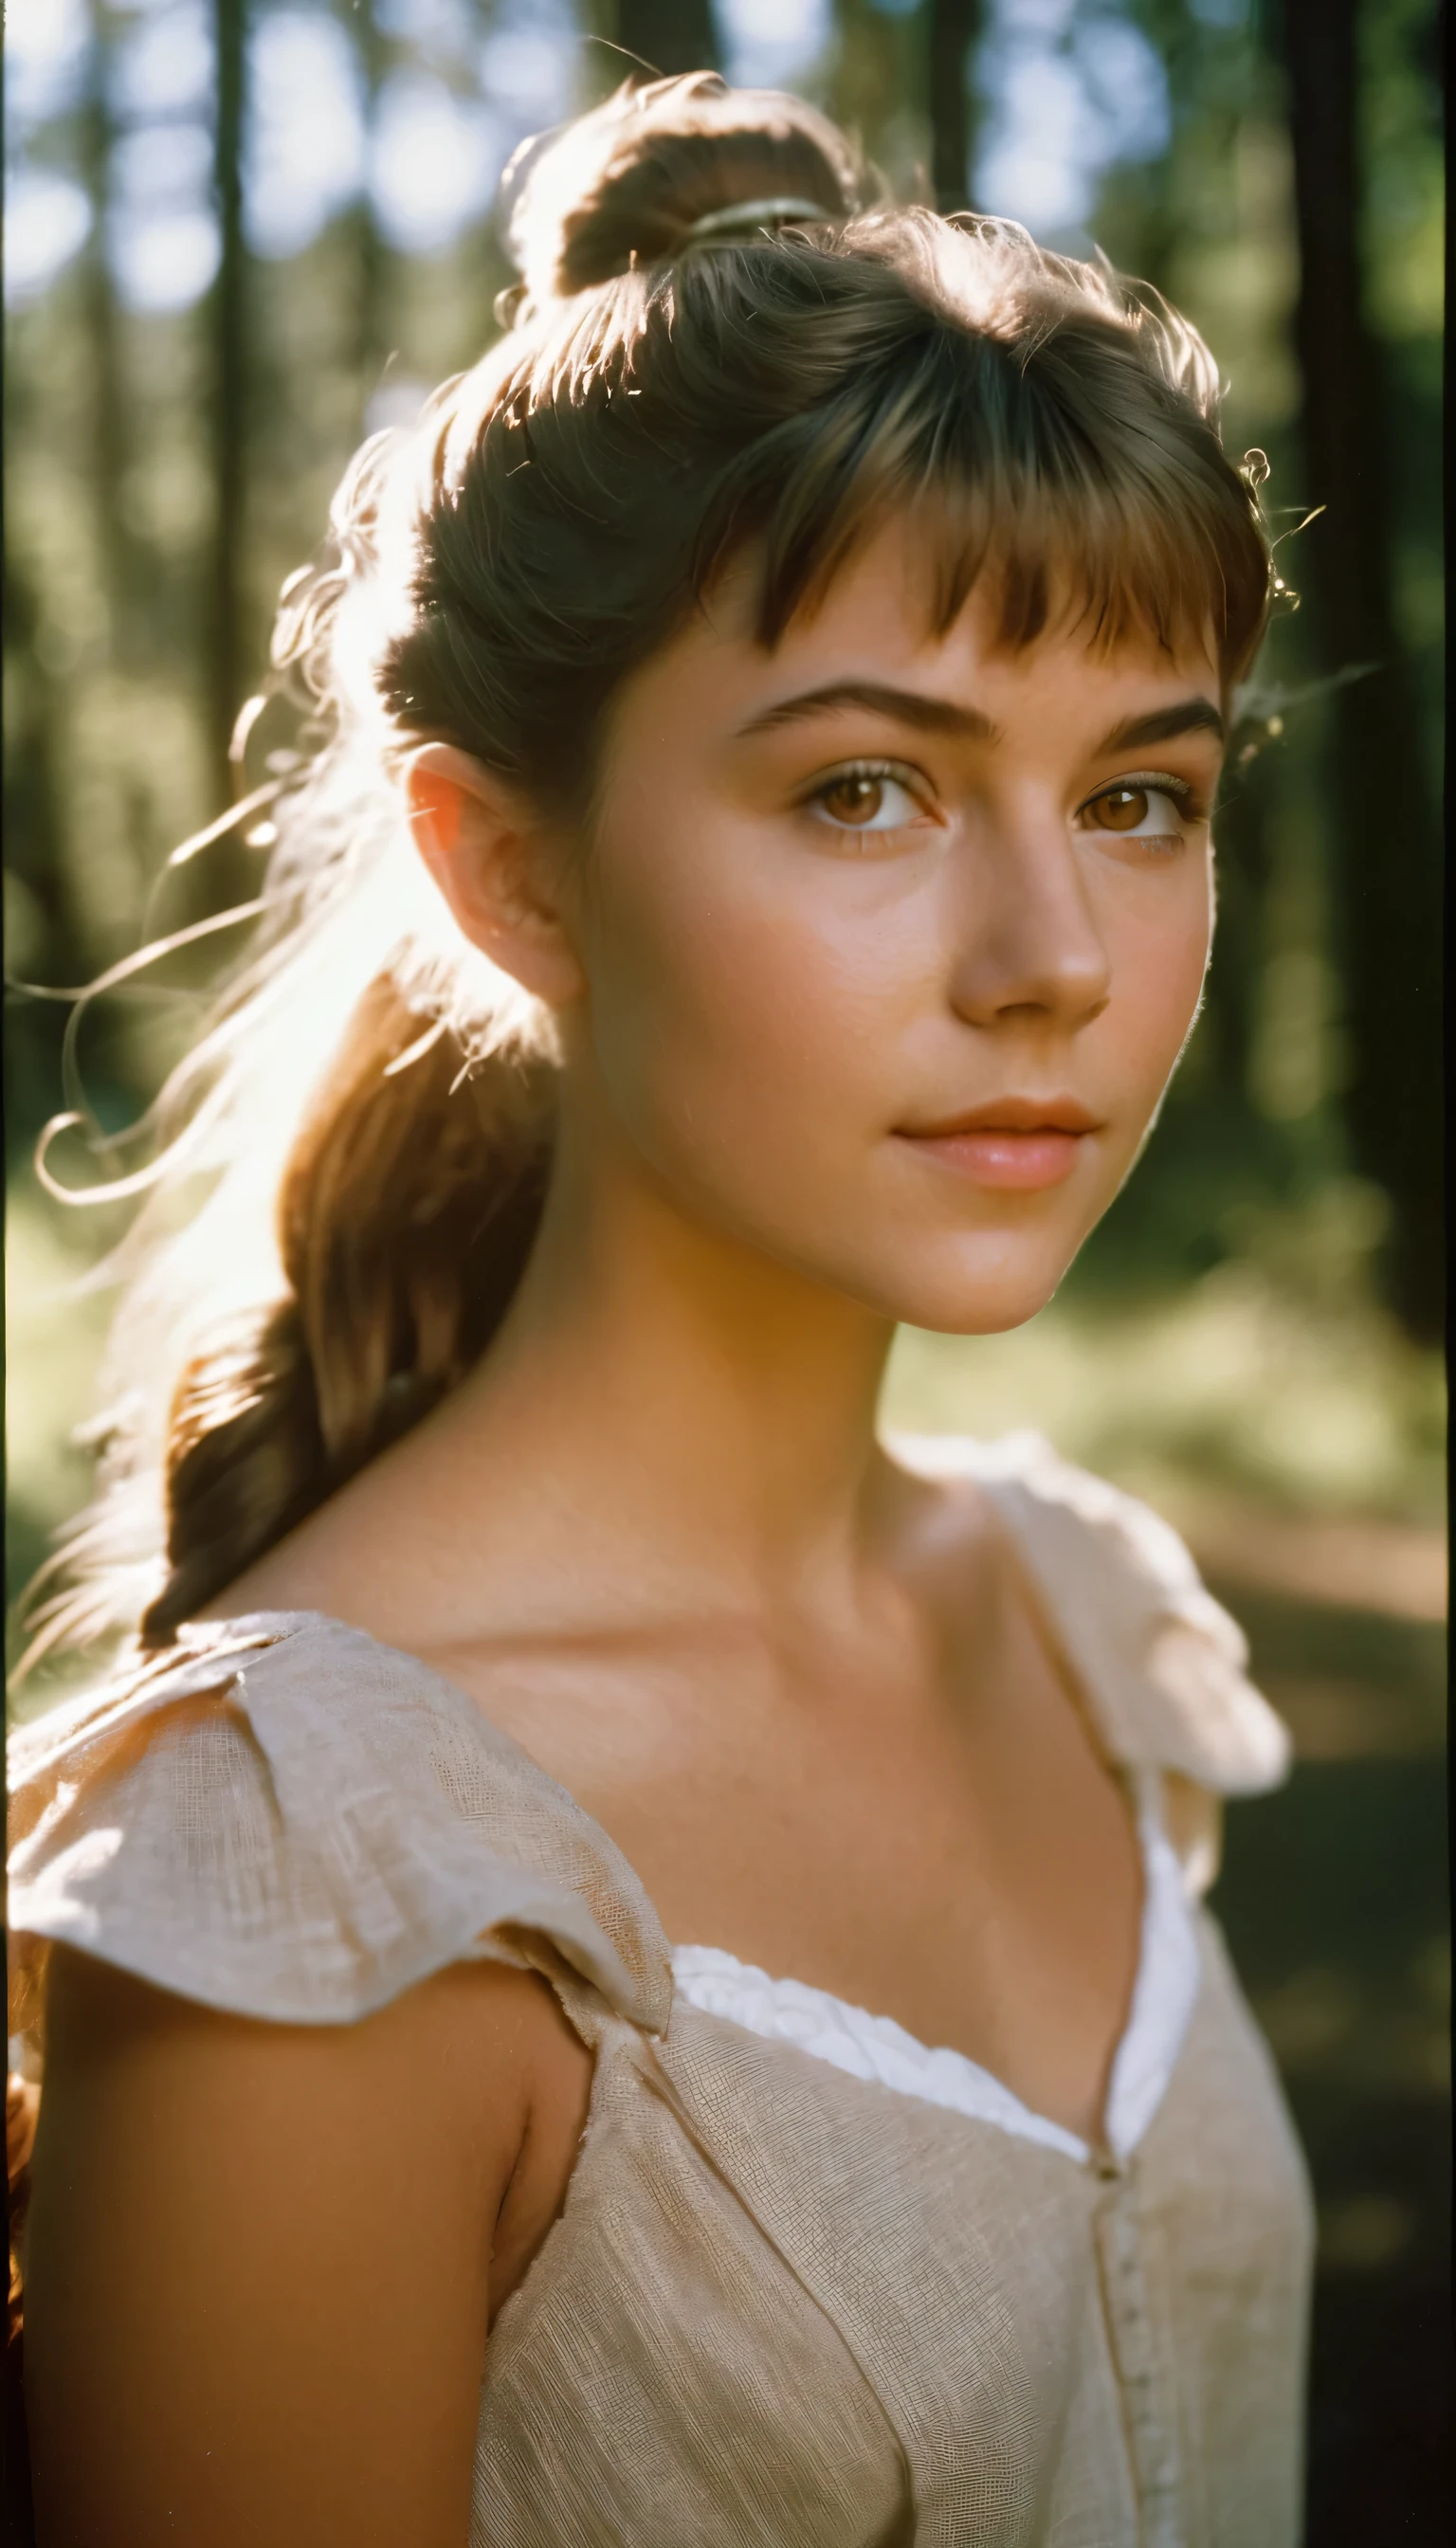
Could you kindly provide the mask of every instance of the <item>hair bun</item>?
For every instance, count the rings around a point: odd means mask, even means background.
[[[530,307],[576,294],[625,272],[637,261],[652,262],[675,254],[694,224],[735,207],[785,198],[819,205],[828,217],[844,217],[859,208],[860,172],[847,140],[827,119],[796,97],[772,91],[731,90],[716,73],[702,72],[622,88],[592,113],[520,145],[502,179],[509,244]]]

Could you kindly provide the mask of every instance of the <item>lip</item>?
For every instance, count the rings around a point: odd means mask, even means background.
[[[1001,1131],[1027,1134],[1047,1131],[1083,1134],[1101,1129],[1101,1120],[1077,1100],[1061,1095],[1043,1098],[1008,1095],[924,1126],[912,1125],[900,1128],[907,1138],[938,1140],[985,1131]]]
[[[1077,1101],[1062,1096],[1044,1099],[1005,1097],[929,1126],[903,1128],[900,1138],[976,1186],[1007,1191],[1035,1192],[1062,1182],[1073,1171],[1086,1138],[1102,1128],[1099,1120]]]

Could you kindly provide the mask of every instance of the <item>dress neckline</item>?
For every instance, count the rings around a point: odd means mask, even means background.
[[[1104,2155],[1122,2164],[1147,2130],[1170,2082],[1201,1983],[1201,1958],[1182,1866],[1163,1829],[1161,1774],[1152,1768],[1121,1766],[1133,1797],[1143,1879],[1138,1961],[1128,2013],[1112,2061],[1099,2142],[1093,2143],[1031,2108],[994,2074],[952,2047],[928,2047],[897,2023],[793,1978],[772,1976],[722,1949],[688,1943],[673,1949],[674,1990],[702,2012],[727,2018],[766,2039],[787,2042],[852,2073],[1057,2150],[1083,2166]],[[1030,1436],[1014,1435],[995,1445],[956,1436],[954,1448],[936,1438],[901,1434],[890,1444],[913,1473],[971,1475],[993,1507],[1022,1583],[1070,1684],[1069,1696],[1101,1743],[1108,1735],[1099,1691],[1050,1612],[1025,1530],[997,1484],[1019,1475]]]
[[[685,1944],[672,1951],[675,1993],[703,2013],[729,2020],[763,2039],[783,2042],[842,2070],[1050,2148],[1085,2167],[1103,2154],[1121,2164],[1129,2158],[1152,2122],[1171,2079],[1200,1988],[1201,1961],[1181,1866],[1162,1827],[1159,1776],[1148,1771],[1138,1777],[1137,1820],[1144,1876],[1138,1958],[1127,2021],[1114,2053],[1100,2142],[1092,2143],[1031,2108],[989,2070],[951,2047],[927,2047],[897,2023],[791,1978],[772,1976],[717,1948]]]

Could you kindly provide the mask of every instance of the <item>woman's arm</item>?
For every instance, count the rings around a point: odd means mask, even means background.
[[[26,2384],[41,2548],[462,2548],[468,2532],[473,2448],[489,2316],[520,2276],[562,2203],[590,2096],[591,2058],[539,1978],[491,1963],[452,1967],[352,2027],[299,2028],[260,2024],[206,2010],[75,1954],[55,1951],[48,1984],[46,2082],[36,2147],[27,2256]]]

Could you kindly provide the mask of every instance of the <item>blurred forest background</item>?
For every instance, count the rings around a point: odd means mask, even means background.
[[[1206,332],[1228,382],[1227,440],[1267,451],[1284,576],[1303,597],[1274,627],[1219,821],[1222,918],[1208,1005],[1143,1165],[1046,1314],[1004,1340],[902,1339],[891,1380],[892,1421],[991,1433],[1025,1422],[1162,1504],[1250,1631],[1257,1673],[1295,1725],[1300,1767],[1281,1797],[1233,1813],[1218,1905],[1284,2070],[1316,2173],[1322,2228],[1311,2450],[1311,2548],[1446,2534],[1446,1991],[1441,1629],[1444,1616],[1438,991],[1441,646],[1440,425],[1443,239],[1441,40],[1436,0],[7,0],[6,27],[7,552],[5,570],[6,1007],[10,1352],[8,1580],[13,1594],[86,1492],[83,1420],[108,1303],[77,1284],[120,1230],[115,1208],[68,1212],[41,1190],[31,1160],[47,1118],[81,1103],[108,1136],[133,1123],[195,1021],[211,963],[242,934],[224,929],[87,1013],[77,1094],[61,1063],[68,1005],[38,993],[86,983],[145,941],[247,900],[265,824],[168,869],[168,854],[233,801],[232,720],[262,671],[277,589],[319,540],[333,484],[362,433],[411,416],[426,389],[482,350],[507,270],[492,213],[498,177],[514,144],[603,94],[642,61],[802,91],[850,125],[896,193],[1014,216],[1049,245],[1108,256],[1166,291]],[[50,1165],[77,1190],[98,1174],[80,1138],[62,1137]]]

